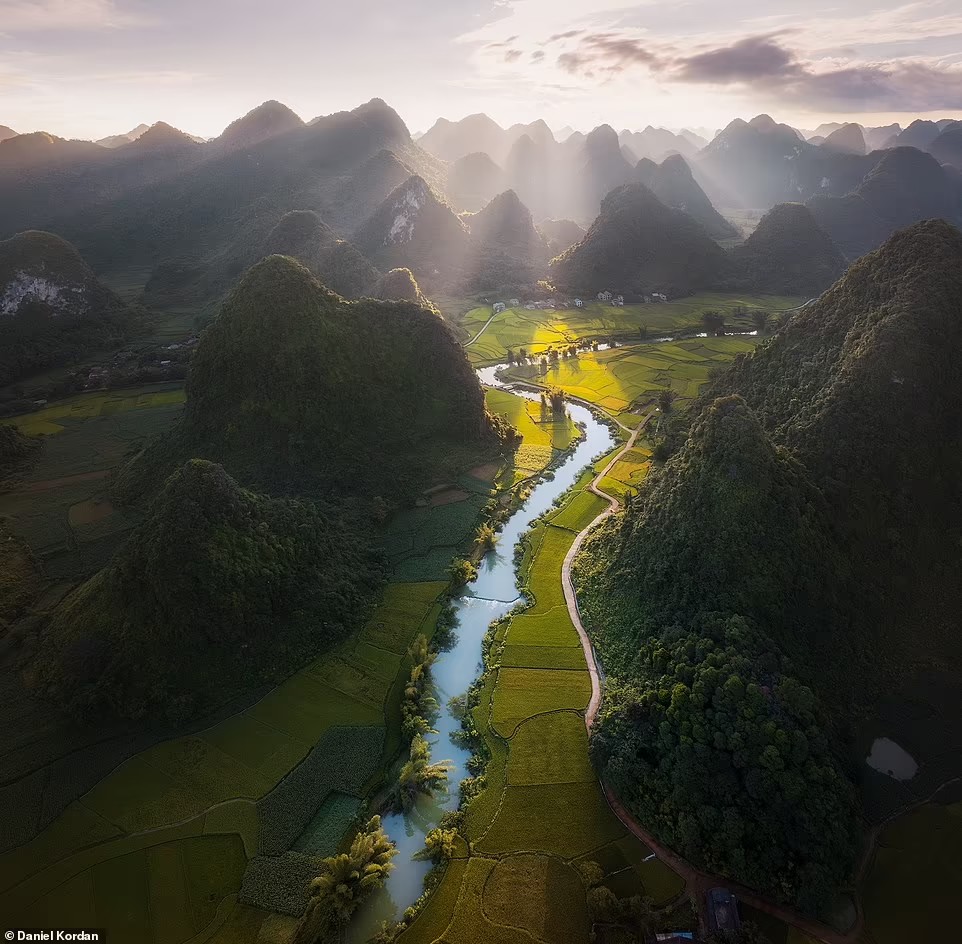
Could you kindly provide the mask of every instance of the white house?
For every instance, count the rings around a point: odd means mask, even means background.
[[[498,302],[493,305],[493,314],[497,314],[505,311],[506,307],[503,302]]]
[[[575,298],[574,303],[575,307],[580,308],[584,307],[584,301],[580,298]]]
[[[524,306],[526,310],[536,310],[536,305],[533,303],[528,302],[525,306]]]
[[[667,296],[662,293],[652,293],[652,298],[654,302],[664,303],[668,301]]]
[[[597,294],[597,299],[602,302],[610,302],[613,297],[611,291],[602,291]]]
[[[622,295],[617,295],[612,301],[613,306],[624,307],[624,298]]]
[[[513,307],[518,307],[520,304],[520,300],[517,298],[514,298],[510,299],[510,306]]]

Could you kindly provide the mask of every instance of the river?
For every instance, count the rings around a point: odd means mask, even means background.
[[[439,655],[431,671],[440,713],[435,726],[437,734],[430,737],[433,761],[449,761],[452,765],[446,792],[421,798],[411,811],[382,816],[382,825],[399,850],[385,887],[361,909],[350,927],[349,942],[356,944],[366,941],[380,926],[381,921],[397,920],[406,908],[420,897],[430,864],[412,858],[423,846],[424,835],[437,825],[443,813],[458,807],[460,781],[468,776],[467,763],[472,753],[451,739],[460,728],[460,720],[449,709],[450,698],[466,693],[481,671],[481,646],[490,623],[508,613],[520,600],[513,549],[532,521],[551,508],[556,498],[572,487],[585,467],[597,457],[610,451],[617,442],[608,427],[597,419],[587,407],[568,402],[566,411],[584,429],[585,437],[555,470],[554,478],[537,483],[524,503],[503,525],[496,547],[486,553],[478,565],[478,577],[454,603],[457,621],[455,645]],[[540,395],[503,384],[495,375],[500,365],[477,370],[479,378],[485,386],[499,387],[536,400]]]

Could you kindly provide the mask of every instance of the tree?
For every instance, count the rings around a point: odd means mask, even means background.
[[[559,388],[552,388],[548,394],[551,410],[553,414],[563,416],[565,411],[565,395],[563,390]]]
[[[724,314],[716,310],[706,310],[702,316],[702,321],[707,333],[717,335],[724,334],[725,324],[725,318]]]
[[[515,355],[512,349],[508,348],[506,352],[506,355],[509,365],[515,364]]]
[[[498,538],[497,533],[491,525],[487,523],[483,523],[479,527],[476,533],[476,540],[483,548],[490,549],[496,545]]]
[[[669,387],[661,390],[658,396],[658,403],[662,413],[667,414],[671,412],[673,408],[673,404],[676,397],[675,391]]]
[[[293,935],[292,944],[329,944],[347,924],[361,903],[374,891],[382,886],[394,866],[391,861],[398,852],[382,828],[380,816],[374,816],[355,837],[349,852],[327,858],[322,861],[320,874],[309,885],[310,896],[307,908]]]
[[[621,899],[604,884],[604,872],[598,863],[590,860],[579,864],[579,870],[587,889],[586,898],[589,920],[593,927],[597,925],[604,926],[628,933],[633,941],[643,944],[653,927],[652,902],[650,898],[635,895]]]
[[[759,334],[764,333],[769,323],[769,313],[762,310],[755,310],[752,315],[752,322]]]
[[[426,859],[435,863],[446,861],[452,858],[456,850],[457,829],[448,829],[437,827],[426,834],[424,842],[424,849],[415,854],[414,858],[422,860]]]
[[[528,354],[525,347],[519,349],[517,356],[517,363],[520,365],[526,363],[528,360]]]
[[[469,560],[462,558],[457,558],[452,563],[449,570],[452,580],[456,588],[460,588],[473,581],[477,576],[477,570],[474,564]]]
[[[398,782],[398,798],[402,809],[409,809],[415,802],[419,795],[430,795],[437,789],[442,788],[447,784],[448,774],[452,765],[448,762],[431,763],[430,747],[424,737],[419,734],[411,742],[409,758],[400,771]]]

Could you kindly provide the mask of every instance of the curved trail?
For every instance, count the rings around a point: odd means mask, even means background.
[[[684,879],[687,889],[695,895],[701,924],[704,929],[706,892],[715,886],[722,885],[734,892],[741,901],[786,923],[794,926],[822,944],[854,944],[862,934],[864,918],[859,897],[854,895],[858,917],[849,932],[842,933],[818,922],[810,920],[726,878],[703,872],[664,846],[635,820],[609,788],[602,782],[602,789],[611,811],[630,832]],[[566,555],[562,567],[562,584],[569,615],[579,635],[591,680],[591,696],[585,712],[585,723],[589,733],[595,722],[602,698],[601,674],[593,647],[582,621],[571,575],[572,565],[589,533],[621,508],[620,500],[600,489],[600,483],[613,467],[634,445],[645,424],[632,431],[624,445],[586,488],[594,494],[608,501],[610,505],[580,532]],[[874,842],[862,862],[860,871],[864,871]],[[628,431],[628,427],[618,424],[621,429]]]

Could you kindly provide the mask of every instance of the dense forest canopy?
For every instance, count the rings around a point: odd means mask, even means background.
[[[854,862],[858,819],[853,792],[840,764],[857,707],[906,680],[915,664],[962,663],[957,638],[943,632],[962,602],[949,575],[959,567],[958,533],[962,523],[960,394],[962,383],[955,355],[962,328],[962,234],[944,222],[931,220],[898,233],[881,249],[855,264],[829,292],[790,319],[769,342],[721,373],[695,406],[688,439],[628,507],[587,542],[578,564],[579,595],[609,675],[607,698],[594,748],[603,770],[657,834],[695,860],[812,911],[824,908]],[[944,589],[933,601],[933,580]]]
[[[219,465],[193,459],[172,474],[149,508],[145,519],[106,568],[73,592],[57,609],[42,634],[29,670],[37,689],[78,716],[103,713],[177,723],[211,709],[254,685],[276,682],[363,622],[368,605],[383,578],[383,567],[371,544],[371,523],[353,506],[260,496],[241,488]]]
[[[135,489],[177,457],[205,457],[221,463],[242,481],[296,490],[308,489],[347,494],[403,494],[408,477],[421,478],[432,463],[419,447],[426,441],[444,441],[452,448],[497,443],[479,384],[459,344],[437,313],[414,302],[364,299],[351,303],[327,290],[307,269],[288,257],[271,256],[250,270],[228,298],[218,319],[202,335],[188,377],[186,410],[182,423],[167,440],[152,447],[127,472],[126,485]]]

